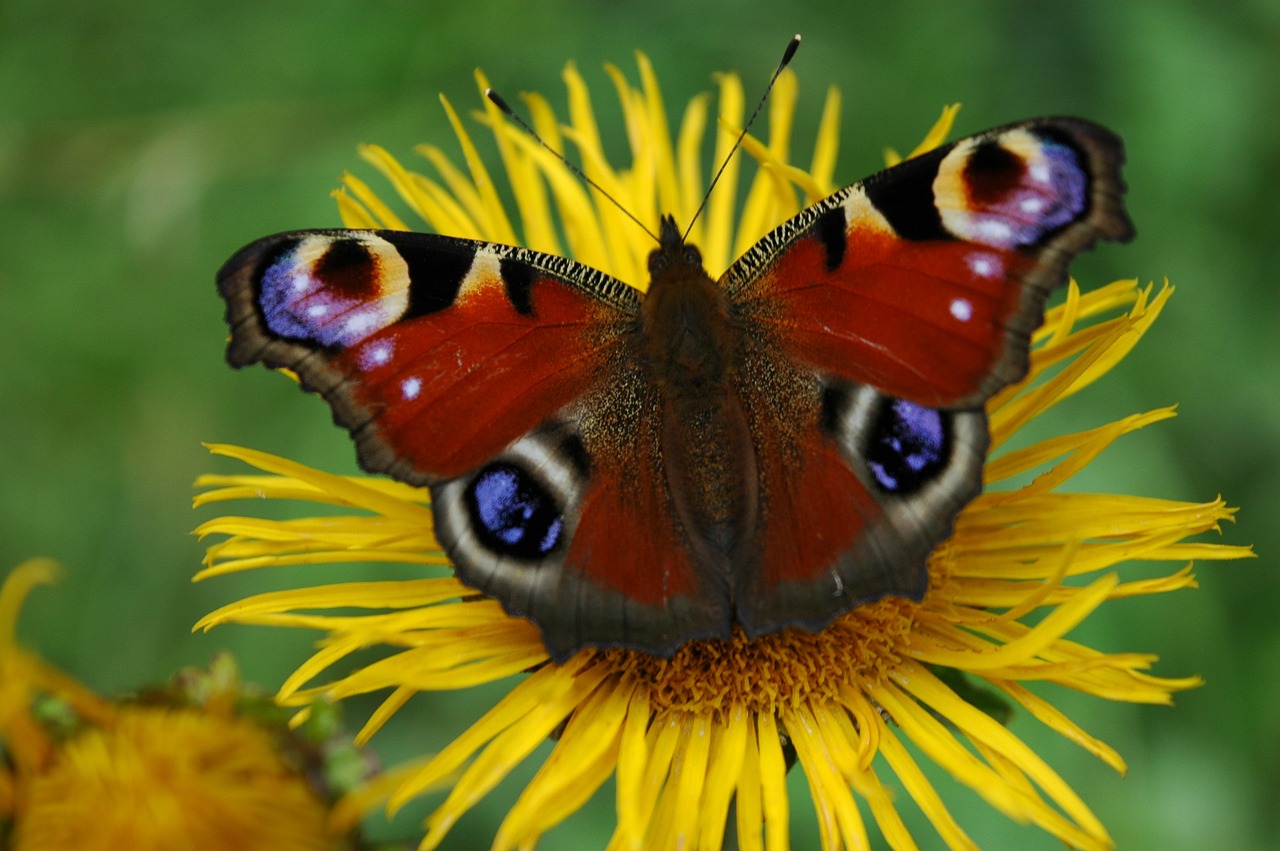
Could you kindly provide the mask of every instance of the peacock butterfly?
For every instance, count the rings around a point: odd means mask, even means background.
[[[552,657],[561,661],[583,647],[623,646],[665,656],[692,639],[727,638],[736,626],[752,637],[790,627],[816,630],[855,606],[889,595],[924,596],[929,552],[949,534],[958,511],[979,492],[989,438],[984,404],[995,392],[1026,375],[1030,334],[1040,323],[1047,294],[1064,281],[1069,260],[1099,239],[1128,240],[1134,233],[1122,203],[1122,142],[1105,128],[1073,117],[1023,121],[957,141],[850,185],[774,229],[714,281],[671,217],[662,218],[646,293],[574,261],[516,247],[432,234],[379,230],[300,230],[259,239],[233,256],[217,274],[231,332],[228,361],[292,369],[352,434],[363,468],[430,489],[436,534],[462,581],[536,624]]]

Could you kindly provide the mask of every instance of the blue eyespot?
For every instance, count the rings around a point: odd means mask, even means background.
[[[934,479],[946,466],[950,452],[950,437],[949,420],[942,412],[899,399],[888,399],[877,417],[866,451],[867,464],[877,484],[886,491],[901,495],[912,493]]]
[[[551,493],[523,469],[510,463],[495,462],[480,470],[472,480],[466,492],[467,505],[471,516],[473,529],[483,545],[496,553],[526,560],[537,560],[552,552],[561,541],[564,524],[563,514]]]

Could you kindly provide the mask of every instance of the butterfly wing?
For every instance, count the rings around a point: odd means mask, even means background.
[[[742,323],[758,341],[754,374],[775,374],[781,361],[807,371],[814,379],[807,392],[791,394],[785,414],[756,426],[757,441],[786,433],[784,422],[803,424],[789,442],[792,461],[761,472],[767,503],[760,543],[761,563],[735,578],[736,617],[752,632],[766,632],[788,624],[818,627],[853,604],[895,592],[918,598],[925,589],[927,555],[950,531],[955,514],[981,488],[981,467],[988,441],[983,405],[996,391],[1026,375],[1030,335],[1041,322],[1046,295],[1065,280],[1069,260],[1099,239],[1127,240],[1133,231],[1122,204],[1122,143],[1106,129],[1078,119],[1039,119],[988,131],[911,159],[837,193],[776,229],[736,262],[721,279]],[[821,545],[795,545],[796,529]]]
[[[217,276],[232,333],[227,356],[234,367],[259,362],[296,371],[304,388],[319,393],[331,405],[335,421],[352,432],[363,468],[431,489],[436,533],[464,581],[538,624],[553,655],[562,657],[586,643],[672,647],[687,637],[728,632],[728,593],[710,589],[688,561],[666,507],[660,463],[644,433],[655,427],[642,379],[627,358],[639,302],[636,290],[573,261],[516,248],[430,234],[340,230],[290,232],[254,242],[230,259]]]

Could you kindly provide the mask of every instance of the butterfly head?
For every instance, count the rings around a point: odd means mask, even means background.
[[[666,215],[662,218],[659,233],[659,247],[649,254],[648,269],[651,279],[651,287],[669,281],[687,279],[691,276],[707,277],[702,264],[702,255],[697,247],[686,242],[673,217]]]

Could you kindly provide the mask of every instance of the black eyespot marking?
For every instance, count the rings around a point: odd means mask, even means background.
[[[314,273],[332,295],[357,300],[377,294],[379,283],[376,264],[366,245],[356,239],[340,239],[332,242],[316,262]]]
[[[581,438],[576,432],[569,432],[560,443],[560,450],[564,457],[573,467],[580,476],[585,477],[590,474],[591,464],[591,459]]]
[[[941,161],[954,148],[953,144],[943,146],[920,156],[905,161],[866,180],[863,186],[869,200],[902,238],[915,241],[932,240],[954,240],[954,236],[944,228],[933,196],[933,186]]]
[[[971,200],[979,206],[989,206],[999,204],[1010,193],[1022,186],[1025,164],[1021,157],[994,141],[987,141],[975,147],[964,165],[964,177]]]
[[[475,255],[472,250],[452,251],[422,251],[412,239],[421,235],[395,231],[378,231],[378,235],[395,246],[407,265],[410,282],[408,307],[402,318],[406,319],[438,312],[449,308],[456,299],[462,284],[473,263]]]
[[[875,420],[865,452],[867,463],[873,479],[884,491],[898,495],[914,493],[937,477],[947,466],[952,449],[951,421],[947,413],[899,399],[885,398]]]
[[[842,264],[848,242],[847,225],[847,217],[843,206],[837,206],[821,216],[816,223],[815,234],[825,252],[825,267],[828,272],[835,271]]]
[[[848,389],[844,387],[825,383],[822,389],[820,421],[823,431],[829,434],[836,435],[841,431],[843,418],[850,402]]]
[[[535,270],[527,264],[504,258],[498,264],[508,299],[519,315],[529,317],[535,316],[532,301],[532,290],[535,279]]]
[[[467,486],[465,497],[473,531],[481,544],[495,554],[536,562],[554,551],[561,542],[564,526],[562,509],[545,487],[520,467],[506,462],[494,462],[481,469]]]

